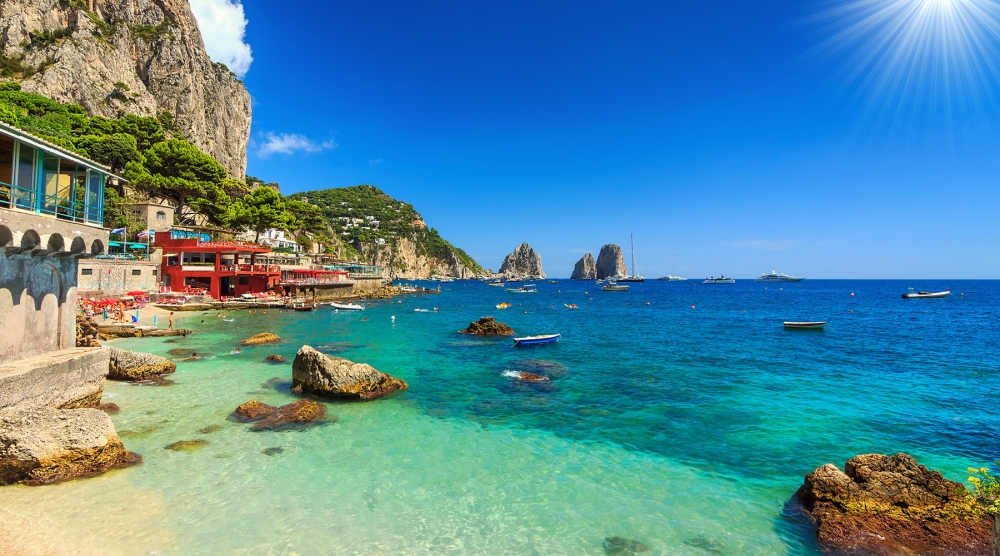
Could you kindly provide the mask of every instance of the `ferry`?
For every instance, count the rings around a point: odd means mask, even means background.
[[[668,276],[660,276],[657,280],[664,281],[686,281],[689,279],[682,277],[670,275],[666,275]]]
[[[940,292],[936,292],[924,291],[914,292],[913,288],[909,288],[909,292],[901,295],[903,299],[918,299],[925,298],[923,299],[944,298],[952,293],[948,290]]]
[[[727,278],[722,276],[718,278],[712,277],[708,278],[710,279],[706,279],[701,283],[706,284],[735,284],[736,280],[732,278]]]
[[[797,277],[782,273],[778,273],[773,270],[769,273],[763,273],[754,281],[759,282],[799,282],[805,279],[804,277]]]

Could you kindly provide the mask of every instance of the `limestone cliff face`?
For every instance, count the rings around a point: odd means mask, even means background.
[[[529,244],[525,242],[519,245],[512,253],[507,255],[503,261],[500,268],[499,275],[506,279],[544,279],[546,276],[542,268],[541,256],[532,249]]]
[[[466,267],[453,252],[448,258],[441,258],[426,254],[418,254],[417,244],[411,239],[403,237],[398,239],[394,244],[375,245],[371,244],[362,244],[360,250],[365,260],[371,263],[383,267],[386,278],[401,279],[424,279],[433,275],[446,276],[462,279],[470,279],[475,277],[475,273]]]
[[[36,71],[21,80],[23,90],[44,95],[58,101],[81,104],[92,115],[115,117],[127,114],[151,116],[165,110],[170,112],[186,138],[219,161],[234,177],[242,179],[245,174],[251,115],[250,96],[238,78],[222,65],[212,63],[208,56],[196,21],[186,0],[1,0],[0,5],[0,32],[3,54],[9,58],[23,58],[22,63]]]
[[[627,274],[626,268],[621,248],[616,244],[604,244],[601,249],[596,264],[596,278],[601,279],[618,276],[623,276]]]
[[[593,279],[597,278],[597,273],[596,264],[592,254],[588,252],[577,262],[570,278],[575,280],[582,279]]]

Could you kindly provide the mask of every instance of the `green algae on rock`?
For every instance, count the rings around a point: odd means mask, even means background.
[[[164,449],[168,449],[176,451],[192,451],[200,449],[209,444],[208,440],[200,439],[193,440],[183,440],[172,443],[164,447]]]

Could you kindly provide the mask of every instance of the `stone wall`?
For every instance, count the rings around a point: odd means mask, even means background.
[[[81,296],[88,297],[112,297],[119,296],[131,291],[157,291],[159,286],[159,265],[151,261],[136,261],[109,259],[86,259],[79,262],[78,289]]]

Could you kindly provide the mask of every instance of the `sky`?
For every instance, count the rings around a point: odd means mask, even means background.
[[[253,123],[247,173],[280,184],[283,193],[367,183],[413,205],[441,235],[492,270],[522,241],[539,251],[547,274],[566,278],[585,251],[596,255],[604,243],[619,243],[627,252],[631,234],[640,274],[750,278],[770,269],[813,278],[1000,278],[1000,188],[996,187],[1000,141],[1000,5],[994,0],[871,0],[659,2],[350,2],[301,0],[281,9],[260,0],[191,0],[210,55],[239,73],[253,98]]]

